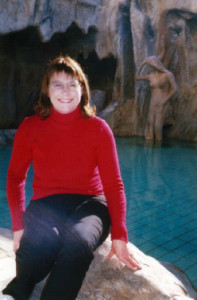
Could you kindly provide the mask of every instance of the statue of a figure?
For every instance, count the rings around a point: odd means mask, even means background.
[[[136,80],[148,80],[150,86],[151,92],[151,96],[148,115],[147,124],[145,130],[145,136],[146,140],[162,140],[163,122],[167,111],[169,107],[169,101],[175,93],[177,89],[174,77],[172,73],[166,69],[158,57],[152,56],[146,59],[142,64],[139,69],[136,75]],[[152,66],[152,70],[146,75],[140,75],[142,69],[146,65]]]

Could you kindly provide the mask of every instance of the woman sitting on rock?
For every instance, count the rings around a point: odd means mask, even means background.
[[[48,278],[41,295],[41,300],[71,300],[76,298],[90,264],[94,256],[93,252],[107,237],[111,228],[112,245],[109,257],[115,254],[119,260],[133,270],[141,268],[139,263],[128,251],[127,244],[128,240],[125,222],[126,210],[125,193],[120,173],[115,143],[112,132],[106,122],[94,116],[95,110],[89,106],[89,88],[85,75],[77,62],[68,57],[58,57],[50,63],[43,77],[40,99],[35,109],[36,115],[25,118],[18,130],[15,139],[8,174],[7,189],[8,199],[12,217],[14,236],[14,250],[16,254],[16,276],[3,291],[2,299],[28,300],[35,285],[49,274]],[[33,195],[30,203],[25,212],[25,184],[27,172],[32,161],[34,170]]]

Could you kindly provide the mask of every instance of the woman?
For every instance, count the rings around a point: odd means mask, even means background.
[[[68,57],[58,57],[50,63],[43,77],[39,102],[35,109],[36,115],[26,118],[19,127],[15,138],[12,155],[8,171],[7,194],[13,222],[14,240],[14,250],[16,254],[17,275],[3,291],[4,295],[11,295],[16,300],[27,300],[36,284],[49,274],[47,282],[42,292],[41,300],[67,299],[71,300],[76,298],[88,268],[93,258],[93,252],[107,237],[111,226],[112,247],[109,257],[115,255],[131,269],[135,270],[141,268],[139,264],[133,256],[129,254],[127,247],[127,232],[125,222],[126,207],[124,189],[120,174],[115,144],[113,134],[106,122],[94,116],[94,109],[89,106],[89,88],[85,75],[77,62]],[[33,194],[30,204],[24,213],[24,188],[27,171],[31,162],[33,162],[34,173]]]
[[[145,129],[145,136],[146,140],[162,140],[162,136],[163,126],[164,119],[169,108],[169,101],[176,91],[177,90],[175,80],[173,74],[165,68],[161,62],[158,57],[150,57],[143,62],[140,68],[136,77],[136,80],[148,80],[150,85],[151,91],[151,97],[146,128]],[[153,70],[147,75],[141,75],[143,76],[138,75],[142,69],[145,64],[152,66]]]

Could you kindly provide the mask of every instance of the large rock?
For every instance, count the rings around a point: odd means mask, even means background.
[[[107,258],[110,248],[110,240],[108,239],[95,253],[95,257],[89,269],[80,292],[77,298],[79,300],[132,300],[182,300],[197,299],[197,294],[191,285],[189,281],[182,271],[175,267],[166,263],[162,263],[149,256],[146,255],[137,248],[133,244],[129,243],[129,249],[142,264],[143,265],[143,269],[134,272],[128,269],[115,258],[109,259]],[[9,282],[14,275],[15,271],[14,262],[14,255],[12,251],[12,234],[9,230],[1,229],[0,234],[0,290]],[[44,281],[43,281],[37,285],[32,295],[31,300],[38,300]]]

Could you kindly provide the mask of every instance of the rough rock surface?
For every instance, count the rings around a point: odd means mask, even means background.
[[[44,40],[49,40],[55,32],[64,32],[71,24],[74,20],[86,33],[90,26],[96,26],[98,17],[99,9],[98,9],[102,2],[101,0],[87,0],[69,1],[59,0],[55,1],[51,0],[43,0],[39,1],[35,0],[24,0],[8,1],[4,0],[0,2],[0,29],[1,33],[5,34],[13,31],[17,31],[33,25],[38,27],[41,33]]]
[[[105,93],[101,90],[92,90],[91,93],[90,99],[90,103],[91,105],[96,107],[96,111],[99,112],[103,110],[105,103]]]
[[[77,59],[83,66],[88,76],[92,90],[101,90],[105,95],[104,111],[102,114],[109,122],[116,135],[136,135],[143,136],[146,124],[150,94],[149,87],[144,81],[135,84],[135,76],[136,70],[144,59],[153,55],[160,55],[166,68],[173,73],[178,87],[178,93],[171,101],[170,107],[164,123],[164,132],[167,136],[197,141],[197,121],[196,117],[197,107],[197,62],[196,58],[197,44],[197,0],[167,0],[163,1],[153,0],[104,0],[56,0],[31,0],[21,0],[11,1],[1,0],[0,6],[0,129],[15,128],[20,124],[24,117],[33,113],[32,107],[38,101],[41,79],[46,62],[58,54],[68,54]]]
[[[138,69],[143,60],[149,56],[156,55],[160,56],[165,67],[173,73],[178,87],[178,93],[171,101],[171,106],[166,117],[164,128],[166,128],[166,135],[173,137],[197,141],[197,123],[196,119],[197,103],[197,75],[196,71],[197,65],[196,55],[197,47],[196,39],[197,35],[197,1],[193,0],[177,0],[179,1],[170,0],[162,1],[152,0],[146,1],[140,0],[131,2],[131,8],[130,12],[131,26],[133,40],[134,60]],[[150,98],[150,92],[146,83],[142,81],[136,84],[135,105],[131,115],[135,121],[133,124],[133,134],[138,135],[143,135],[148,109],[147,103]]]
[[[116,258],[108,259],[106,257],[110,249],[110,241],[109,239],[95,252],[95,258],[92,263],[77,299],[80,300],[84,299],[95,300],[121,300],[168,300],[182,300],[197,299],[197,294],[184,274],[180,269],[168,264],[159,262],[150,256],[147,256],[132,244],[129,244],[129,249],[143,265],[143,269],[135,272],[131,271],[125,267]],[[6,229],[0,229],[0,291],[7,284],[14,275],[14,256],[12,250],[12,233]],[[36,286],[32,295],[31,300],[35,300],[39,299],[40,292],[44,282],[44,281]]]

